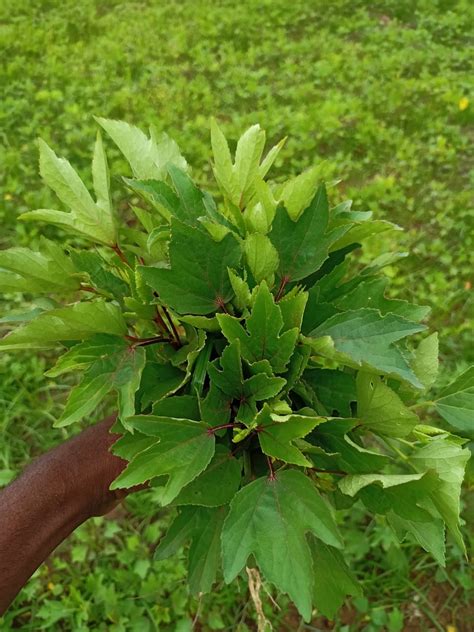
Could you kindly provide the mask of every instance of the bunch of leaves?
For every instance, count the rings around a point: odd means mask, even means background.
[[[359,255],[364,241],[400,228],[387,221],[372,220],[370,212],[353,212],[350,199],[331,208],[326,188],[313,168],[285,181],[271,182],[266,178],[283,145],[283,140],[264,154],[265,132],[255,124],[238,139],[234,157],[217,122],[211,122],[213,170],[221,194],[216,200],[192,180],[187,162],[173,140],[151,128],[149,135],[121,121],[96,119],[127,159],[132,177],[123,177],[135,221],[121,222],[112,202],[108,164],[100,132],[97,136],[92,164],[94,197],[70,164],[40,140],[40,174],[66,209],[39,209],[22,214],[21,219],[52,223],[74,236],[67,248],[44,238],[38,251],[18,247],[0,252],[0,286],[3,291],[45,296],[33,311],[8,314],[3,321],[16,327],[0,341],[1,350],[48,349],[62,344],[65,351],[46,375],[55,378],[67,372],[81,372],[80,383],[72,389],[57,426],[62,427],[88,417],[111,392],[116,392],[118,415],[114,430],[122,435],[112,450],[130,463],[112,486],[123,489],[149,481],[161,506],[180,507],[177,517],[155,552],[156,559],[167,558],[188,542],[189,589],[193,593],[208,592],[220,575],[230,584],[247,566],[257,566],[266,580],[288,595],[307,621],[315,608],[331,618],[348,595],[359,595],[361,589],[345,561],[343,535],[336,524],[335,512],[359,501],[373,514],[385,516],[398,539],[412,539],[444,565],[446,527],[461,549],[465,549],[458,526],[460,488],[468,455],[463,439],[420,420],[415,411],[420,399],[435,381],[438,368],[438,339],[423,323],[430,308],[385,296],[388,282],[382,270],[401,256],[388,252],[363,265]],[[462,429],[469,421],[474,389],[472,368],[448,387],[434,404],[448,423]]]

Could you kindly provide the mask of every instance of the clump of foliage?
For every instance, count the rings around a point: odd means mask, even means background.
[[[216,200],[192,181],[186,160],[172,139],[151,129],[149,136],[124,122],[97,119],[130,164],[132,176],[122,179],[130,192],[135,221],[120,222],[111,197],[108,165],[100,133],[97,137],[92,164],[94,199],[70,164],[40,140],[40,173],[68,210],[41,209],[24,213],[21,219],[44,221],[77,236],[67,247],[43,237],[39,252],[17,247],[0,252],[0,290],[46,295],[34,312],[12,315],[12,321],[25,321],[0,341],[0,350],[47,349],[61,344],[67,349],[47,375],[53,379],[67,372],[82,371],[80,383],[72,389],[57,426],[69,425],[90,415],[112,390],[117,394],[118,419],[114,429],[122,435],[112,450],[130,463],[112,486],[124,489],[150,480],[163,506],[179,507],[178,516],[156,550],[156,559],[164,559],[189,542],[189,586],[192,593],[208,592],[220,573],[230,583],[247,566],[257,565],[267,580],[289,596],[307,621],[315,608],[331,618],[347,596],[360,594],[360,587],[345,562],[343,538],[334,514],[360,499],[371,513],[384,515],[400,541],[410,537],[444,565],[446,526],[460,547],[464,547],[459,528],[459,497],[468,451],[462,447],[464,440],[434,426],[422,424],[415,411],[420,398],[434,382],[438,367],[437,334],[423,335],[428,308],[387,297],[383,267],[397,260],[397,254],[385,254],[365,265],[358,258],[364,240],[397,227],[385,221],[371,219],[371,212],[353,212],[349,200],[331,208],[325,184],[318,184],[315,169],[274,184],[265,179],[283,144],[283,140],[264,155],[265,133],[255,124],[240,137],[233,158],[223,133],[214,121],[211,127],[214,174],[222,197]],[[473,370],[468,370],[430,404],[456,428],[469,424],[468,400],[473,393]]]

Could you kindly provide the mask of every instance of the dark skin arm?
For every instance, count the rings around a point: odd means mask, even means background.
[[[33,573],[52,551],[81,524],[91,517],[105,514],[114,508],[130,490],[109,491],[109,485],[127,465],[125,461],[111,454],[109,448],[119,437],[109,432],[115,417],[110,417],[85,430],[77,436],[58,446],[37,459],[25,470],[23,474],[0,493],[0,616],[4,612]]]

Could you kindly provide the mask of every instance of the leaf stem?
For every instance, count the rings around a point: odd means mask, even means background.
[[[277,293],[275,297],[275,302],[277,302],[281,299],[283,295],[284,289],[286,285],[290,279],[287,275],[284,275],[281,279],[279,287]]]
[[[131,268],[130,264],[126,258],[124,253],[118,244],[119,243],[114,243],[111,247],[120,259],[124,264]]]
[[[81,284],[79,289],[82,291],[99,294],[97,293],[99,293],[97,289],[89,285],[85,284]]]
[[[172,333],[178,346],[181,346],[181,343],[179,335],[175,325],[166,307],[165,306],[161,306],[167,320],[171,328]]]
[[[276,480],[275,472],[273,466],[272,461],[270,456],[267,456],[267,462],[269,470],[269,479],[273,481]]]
[[[222,429],[230,428],[234,428],[236,425],[235,423],[226,423],[217,426],[209,427],[207,431],[209,435],[213,435],[216,432]]]
[[[140,338],[133,336],[128,335],[124,337],[131,342],[131,347],[140,346],[145,346],[162,342],[167,342],[167,339],[159,336],[156,336],[148,338]]]
[[[324,473],[336,475],[345,476],[347,475],[347,473],[342,471],[336,470],[329,470],[317,468],[312,467],[311,470],[318,473]]]

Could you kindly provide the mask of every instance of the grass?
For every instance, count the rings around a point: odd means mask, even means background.
[[[52,205],[53,199],[38,180],[35,138],[41,136],[79,167],[86,181],[95,128],[92,114],[120,118],[143,126],[152,123],[176,137],[203,185],[210,182],[208,118],[217,115],[227,133],[234,136],[256,120],[267,129],[270,143],[287,134],[289,139],[274,173],[303,170],[312,162],[321,163],[321,177],[343,180],[332,192],[333,201],[352,196],[356,208],[373,210],[376,216],[389,219],[407,228],[397,245],[411,254],[390,270],[396,293],[432,305],[432,326],[441,330],[444,380],[474,360],[474,345],[469,337],[470,255],[473,249],[470,198],[474,111],[471,55],[473,8],[469,0],[337,0],[333,2],[293,0],[245,0],[241,3],[204,0],[126,2],[117,0],[36,0],[3,0],[0,7],[0,44],[4,61],[0,110],[0,159],[4,168],[0,186],[0,247],[35,242],[39,229],[15,222],[19,212]],[[1,623],[3,630],[189,630],[194,620],[199,630],[255,630],[255,613],[244,582],[196,601],[186,595],[182,558],[157,565],[151,561],[151,550],[166,524],[147,492],[137,495],[115,519],[97,519],[83,526],[38,572]],[[390,630],[468,629],[467,595],[472,585],[460,554],[451,546],[447,573],[437,570],[426,556],[409,547],[396,548],[383,522],[365,525],[363,515],[349,519],[354,565],[366,588],[366,598],[349,603],[333,626],[319,619],[304,627],[280,595],[280,612],[264,594],[264,608],[276,629]],[[66,437],[68,431],[51,429],[51,421],[58,416],[67,390],[41,377],[49,359],[8,355],[0,356],[0,482],[4,484],[33,457]],[[2,309],[14,306],[13,298],[6,297]],[[121,195],[120,182],[113,182],[118,202]],[[120,159],[109,145],[115,166]]]

